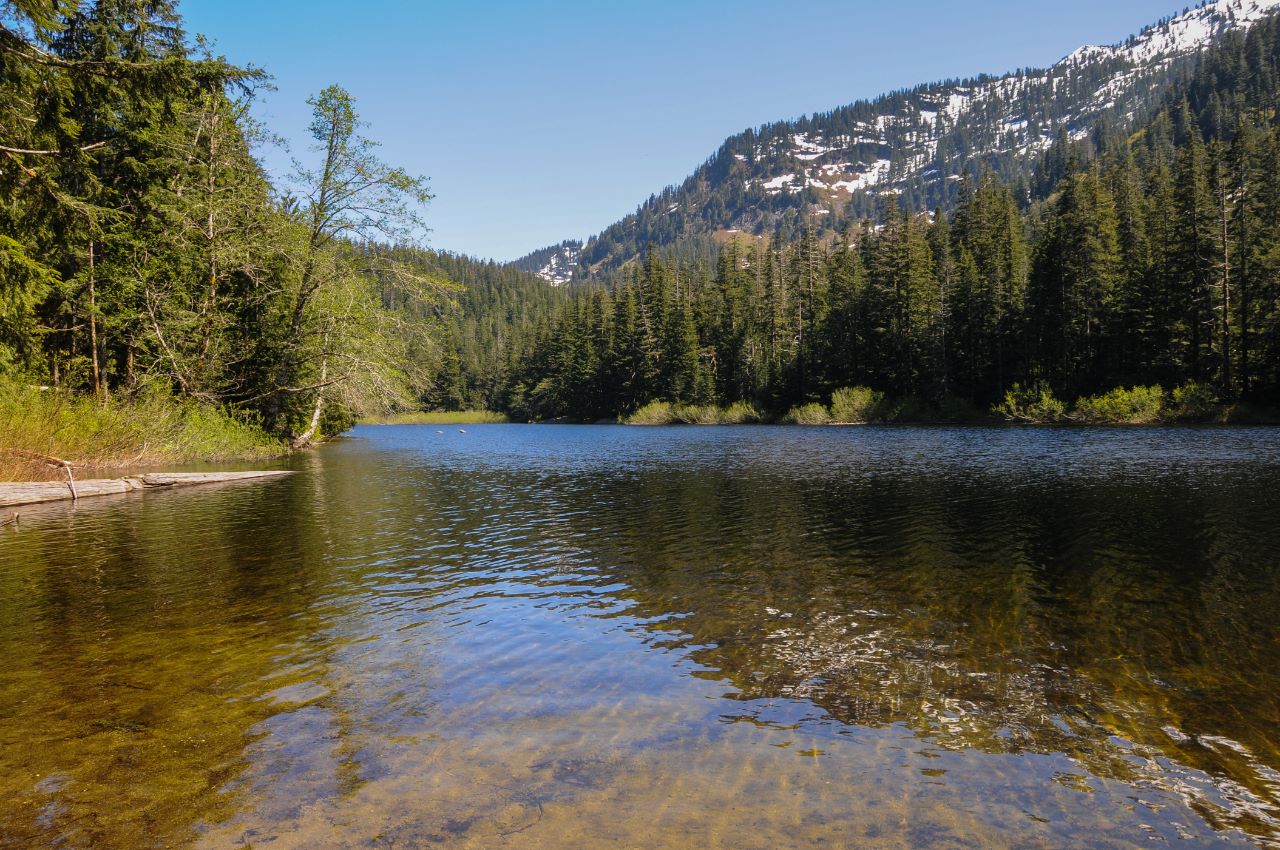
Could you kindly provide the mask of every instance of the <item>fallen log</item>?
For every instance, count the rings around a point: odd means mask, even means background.
[[[293,474],[288,471],[258,471],[252,472],[200,473],[150,473],[117,479],[93,479],[76,481],[74,497],[64,482],[40,482],[0,483],[0,507],[78,499],[148,490],[273,478]]]
[[[76,501],[79,497],[73,472],[76,466],[72,462],[52,456],[20,449],[4,449],[7,454],[25,459],[38,461],[63,470],[67,478],[67,483],[72,501]]]

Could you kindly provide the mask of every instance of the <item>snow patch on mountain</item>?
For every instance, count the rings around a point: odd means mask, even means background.
[[[905,106],[888,97],[883,105],[888,110],[859,123],[856,133],[826,137],[819,131],[792,133],[758,145],[751,155],[735,154],[737,161],[757,165],[757,175],[745,181],[745,188],[772,196],[803,193],[807,188],[829,197],[866,191],[872,194],[898,192],[914,181],[939,182],[956,177],[958,170],[940,153],[956,130],[963,129],[975,144],[971,156],[1014,154],[1033,155],[1048,150],[1061,126],[1073,140],[1086,137],[1096,122],[1116,110],[1117,105],[1155,87],[1164,68],[1175,59],[1196,52],[1230,30],[1247,27],[1280,8],[1280,0],[1217,0],[1150,27],[1119,45],[1082,47],[1048,70],[1011,75],[974,84],[945,84],[914,92]],[[1031,116],[1026,105],[1063,99],[1080,66],[1090,64],[1116,69],[1075,111],[1065,114]],[[1111,118],[1132,120],[1133,112]]]
[[[1166,61],[1180,55],[1197,51],[1226,31],[1250,26],[1280,8],[1280,0],[1218,0],[1150,28],[1124,43],[1108,46],[1085,45],[1062,60],[1067,63],[1096,60],[1100,57],[1113,57],[1125,59],[1135,64],[1148,64],[1159,61]]]
[[[538,270],[536,274],[556,286],[562,285],[572,280],[581,251],[581,246],[575,246],[569,245],[552,254],[547,263]]]

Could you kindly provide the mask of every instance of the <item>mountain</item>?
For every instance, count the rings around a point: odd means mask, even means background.
[[[1057,140],[1078,140],[1101,128],[1124,133],[1145,125],[1170,90],[1194,72],[1200,52],[1233,31],[1245,29],[1280,8],[1280,0],[1218,0],[1163,20],[1115,46],[1083,46],[1048,69],[1024,69],[1010,74],[928,84],[796,120],[773,123],[732,137],[686,181],[649,198],[633,213],[584,243],[568,242],[530,254],[515,265],[558,284],[618,268],[651,246],[670,247],[690,238],[742,231],[790,239],[809,222],[822,222],[826,230],[840,229],[852,220],[880,215],[886,196],[898,197],[910,212],[952,207],[965,170],[994,173],[1022,199],[1044,194],[1052,177],[1036,167]]]
[[[519,270],[532,273],[557,286],[562,285],[572,280],[583,246],[582,241],[568,240],[555,246],[535,251],[509,264]]]

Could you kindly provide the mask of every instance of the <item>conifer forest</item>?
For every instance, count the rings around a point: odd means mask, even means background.
[[[631,246],[630,258],[556,288],[518,264],[514,267],[422,248],[428,182],[382,160],[350,94],[337,84],[313,95],[310,147],[289,179],[273,186],[258,160],[272,130],[255,122],[251,105],[270,78],[263,69],[230,65],[186,33],[173,0],[9,0],[0,37],[0,377],[106,401],[159,394],[210,406],[300,446],[345,429],[356,418],[395,411],[492,409],[523,419],[591,420],[629,416],[649,403],[725,407],[743,403],[767,419],[855,386],[896,401],[899,414],[938,419],[1025,413],[1043,399],[1062,404],[1127,388],[1156,387],[1206,408],[1227,403],[1265,412],[1280,400],[1280,28],[1274,16],[1223,37],[1168,79],[1140,122],[1101,118],[1084,132],[1059,127],[1046,152],[998,169],[961,139],[946,192],[863,193],[845,207],[796,206],[758,217],[754,229],[661,235]]]

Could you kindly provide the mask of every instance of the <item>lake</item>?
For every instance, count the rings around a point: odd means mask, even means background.
[[[0,848],[90,848],[974,848],[1280,847],[1280,429],[662,428],[497,425],[466,427],[360,427],[347,439],[292,460],[299,474],[279,481],[117,497],[23,511],[20,530],[0,529]]]

